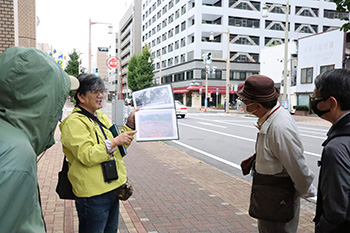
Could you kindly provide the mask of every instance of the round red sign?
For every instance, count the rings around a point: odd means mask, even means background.
[[[115,57],[109,57],[107,60],[107,67],[111,69],[117,68],[118,64],[118,59]]]

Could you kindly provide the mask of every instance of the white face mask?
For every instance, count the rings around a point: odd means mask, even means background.
[[[241,102],[241,107],[245,113],[250,114],[252,114],[258,110],[256,109],[251,112],[250,113],[247,109],[247,107],[252,105],[256,103],[251,103],[247,105],[242,101]]]

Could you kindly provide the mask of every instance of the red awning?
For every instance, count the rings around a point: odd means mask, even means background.
[[[190,86],[186,87],[181,87],[173,88],[173,93],[176,94],[183,93],[187,93],[190,91],[196,91],[200,92],[201,89],[202,93],[205,93],[206,91],[206,90],[205,86]],[[219,90],[219,94],[226,94],[226,87],[224,86],[208,86],[208,93],[216,93],[216,89],[218,88]],[[229,90],[230,95],[231,94],[235,94],[236,92],[233,90]]]
[[[188,88],[186,87],[176,87],[178,88],[173,88],[173,93],[176,94],[187,93],[190,91],[186,89]]]

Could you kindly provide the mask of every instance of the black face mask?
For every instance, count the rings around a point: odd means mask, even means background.
[[[312,100],[311,103],[311,108],[315,114],[316,114],[320,117],[325,114],[331,111],[329,110],[331,109],[325,110],[319,110],[317,107],[318,103],[321,103],[319,102],[326,100],[324,99],[320,99],[318,100]]]

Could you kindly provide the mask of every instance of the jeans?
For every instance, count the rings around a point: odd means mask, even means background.
[[[76,207],[78,213],[79,223],[79,233],[117,233],[118,228],[119,212],[119,200],[114,193],[114,191],[111,191],[100,195],[87,198],[81,198],[77,197],[75,201]]]

